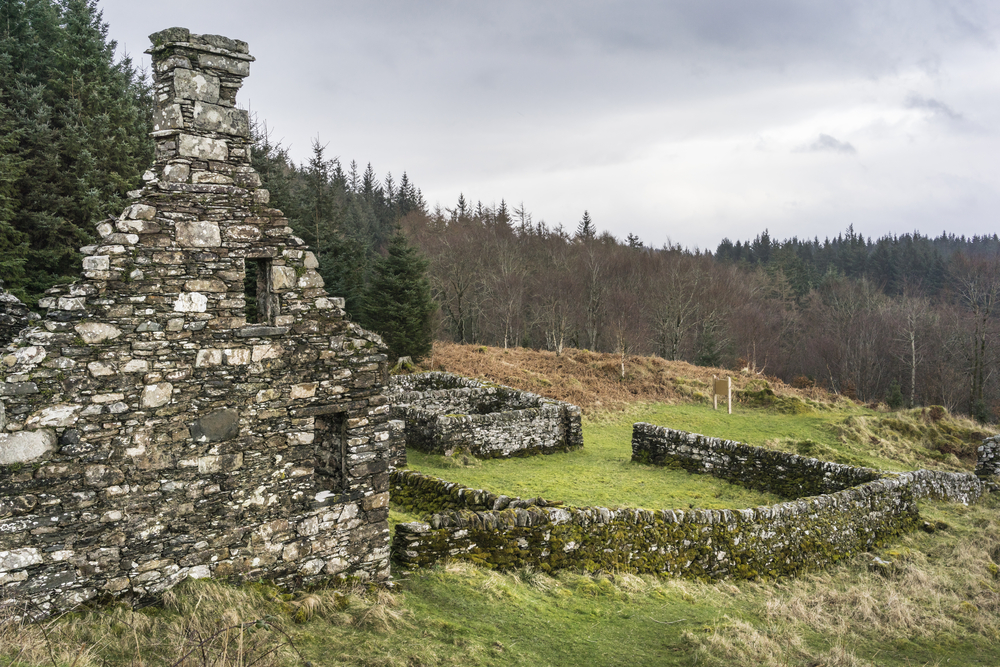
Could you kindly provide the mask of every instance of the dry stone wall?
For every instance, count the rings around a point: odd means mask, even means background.
[[[985,490],[985,485],[974,475],[925,470],[908,473],[895,473],[822,461],[789,453],[759,448],[740,443],[638,422],[633,426],[632,461],[662,465],[677,465],[692,473],[706,473],[740,485],[790,498],[796,498],[835,492],[883,478],[895,477],[906,481],[916,498],[932,497],[966,504],[977,501]]]
[[[99,224],[100,242],[84,249],[84,280],[51,289],[40,303],[48,315],[16,338],[2,358],[0,432],[0,601],[30,603],[36,615],[103,595],[153,596],[187,577],[269,578],[288,586],[345,575],[377,582],[388,578],[389,403],[381,391],[387,377],[385,348],[379,337],[346,320],[342,300],[325,293],[315,257],[293,233],[280,211],[268,207],[268,194],[250,165],[248,113],[235,107],[235,96],[253,60],[245,42],[175,28],[151,35],[154,78],[156,161],[120,218]]]
[[[934,497],[968,503],[976,500],[986,488],[975,476],[931,471],[892,473],[838,465],[640,423],[633,426],[633,460],[664,465],[677,465],[695,473],[705,473],[791,497],[789,503],[739,510],[662,510],[552,507],[550,503],[492,506],[486,492],[395,473],[391,481],[393,500],[418,511],[435,511],[428,521],[397,525],[393,541],[393,556],[406,567],[426,566],[444,558],[466,559],[496,568],[536,567],[548,571],[564,568],[606,569],[669,574],[701,579],[744,578],[793,574],[807,568],[821,567],[882,544],[918,525],[917,498]]]
[[[984,439],[982,444],[977,451],[977,465],[975,473],[978,477],[995,482],[1000,475],[1000,436],[993,437]]]
[[[482,458],[504,457],[569,451],[583,446],[580,408],[576,406],[502,386],[489,384],[450,374],[433,372],[394,377],[391,382],[392,417],[404,423],[405,445],[422,451],[449,455],[457,449]]]

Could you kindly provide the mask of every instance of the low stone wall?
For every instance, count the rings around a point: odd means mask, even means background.
[[[909,487],[903,481],[886,479],[830,494],[772,506],[741,510],[662,510],[534,507],[496,511],[451,511],[435,514],[428,523],[397,524],[393,545],[393,557],[405,567],[425,566],[443,558],[460,558],[502,569],[529,565],[547,571],[568,568],[624,570],[712,579],[788,575],[809,567],[820,567],[886,542],[916,525],[918,517]]]
[[[640,423],[634,426],[633,460],[681,467],[695,473],[708,473],[734,482],[798,499],[772,506],[738,510],[663,510],[550,507],[545,505],[490,507],[490,493],[420,476],[391,478],[392,502],[399,501],[419,511],[438,512],[427,521],[397,525],[393,541],[393,558],[406,567],[424,566],[445,558],[459,558],[502,569],[529,565],[548,571],[564,568],[607,569],[670,574],[700,579],[745,578],[794,574],[806,568],[821,567],[885,543],[918,525],[917,498],[936,497],[967,503],[977,500],[986,486],[973,475],[932,471],[887,473],[868,468],[841,465]]]
[[[437,372],[393,377],[388,394],[393,405],[391,418],[405,422],[405,446],[432,453],[447,454],[460,449],[480,458],[488,458],[569,451],[583,446],[580,409],[576,406],[498,385],[492,385],[450,374]]]
[[[690,433],[644,423],[637,423],[633,425],[632,461],[662,465],[675,465],[693,473],[705,473],[749,488],[770,492],[790,499],[840,491],[882,478],[896,477],[911,485],[915,498],[932,497],[968,504],[978,499],[985,490],[985,485],[974,475],[925,470],[908,473],[895,473],[822,461],[785,452],[762,449],[737,442]]]

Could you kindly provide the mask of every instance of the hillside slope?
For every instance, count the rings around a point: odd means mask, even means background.
[[[733,391],[761,386],[765,380],[777,395],[832,403],[837,398],[820,389],[794,389],[776,378],[753,373],[697,366],[681,361],[669,361],[659,357],[627,356],[625,360],[625,377],[621,377],[621,359],[618,355],[567,348],[560,357],[553,352],[518,348],[502,348],[437,341],[430,356],[419,365],[420,370],[445,371],[487,380],[576,404],[586,413],[604,409],[622,409],[636,402],[684,402],[709,396],[712,376],[733,377]]]

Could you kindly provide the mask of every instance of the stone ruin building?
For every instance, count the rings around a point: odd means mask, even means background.
[[[39,303],[48,314],[16,337],[0,360],[0,601],[26,603],[39,615],[96,597],[124,594],[139,598],[159,593],[187,577],[268,578],[291,587],[333,576],[381,582],[389,577],[388,468],[390,437],[388,401],[380,392],[386,379],[386,351],[379,337],[346,320],[343,300],[326,295],[315,257],[293,233],[280,211],[268,207],[268,194],[250,163],[248,112],[235,108],[235,98],[252,60],[245,42],[173,28],[152,35],[156,161],[121,217],[98,225],[99,243],[84,248],[83,281],[51,289]]]

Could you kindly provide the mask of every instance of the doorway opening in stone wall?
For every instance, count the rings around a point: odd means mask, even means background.
[[[347,442],[346,413],[335,413],[330,415],[316,416],[314,425],[315,476],[319,490],[337,493],[347,492],[348,488],[346,460],[347,456]]]
[[[267,258],[245,258],[244,294],[246,323],[251,324],[272,324],[276,315],[270,287],[271,260]]]

